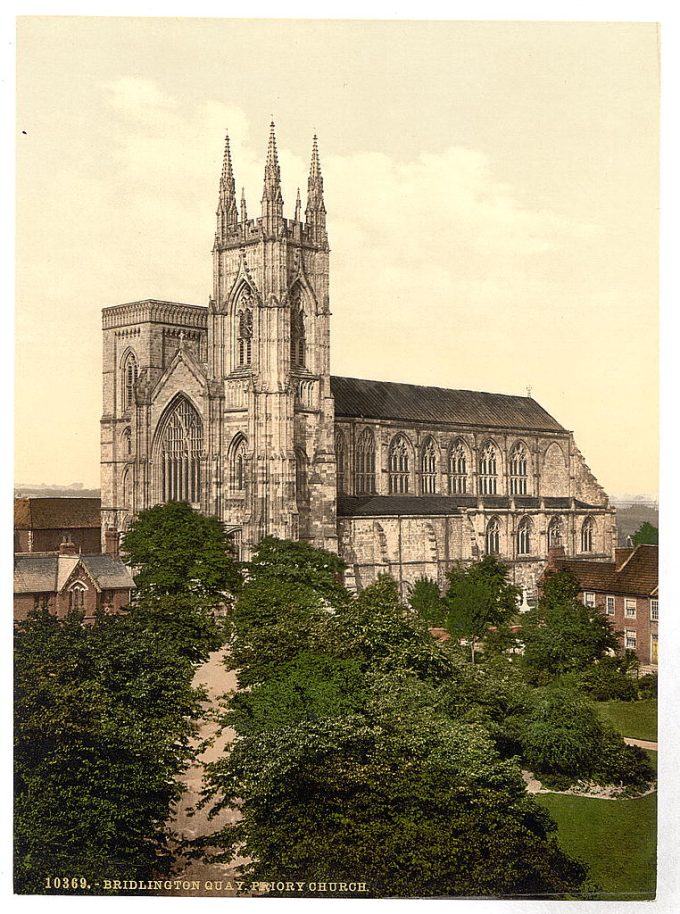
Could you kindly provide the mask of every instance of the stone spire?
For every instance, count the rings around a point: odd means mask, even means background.
[[[274,123],[273,120],[270,125],[270,131],[264,177],[264,183],[262,201],[262,214],[264,227],[270,233],[275,230],[283,218],[283,200],[281,190],[281,183]]]
[[[295,222],[301,222],[301,201],[300,190],[298,186],[295,208],[294,219]]]
[[[247,211],[245,195],[245,190],[246,189],[242,188],[241,201],[241,215],[240,213],[241,222],[245,224],[247,221]]]
[[[218,223],[218,233],[224,235],[227,228],[235,226],[238,221],[238,213],[235,195],[235,183],[232,164],[228,132],[225,139],[225,145],[217,211]]]
[[[313,138],[313,144],[308,186],[307,204],[305,214],[312,238],[316,243],[324,243],[326,239],[326,210],[323,197],[323,179],[321,171],[316,133]]]

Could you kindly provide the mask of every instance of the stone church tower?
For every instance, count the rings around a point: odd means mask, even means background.
[[[239,210],[228,136],[220,181],[213,258],[213,291],[207,308],[149,300],[104,309],[104,414],[102,420],[102,527],[122,531],[133,514],[164,500],[184,500],[224,521],[245,558],[264,535],[305,540],[316,546],[337,551],[334,414],[329,371],[329,255],[322,177],[316,138],[313,144],[304,222],[299,191],[293,219],[285,219],[275,132],[272,122],[266,158],[260,218],[249,219],[243,194]]]
[[[238,201],[230,147],[227,138],[219,187],[213,258],[213,286],[208,307],[149,299],[103,309],[102,530],[108,549],[138,511],[171,500],[186,501],[223,521],[244,560],[264,535],[301,540],[339,553],[347,565],[347,585],[360,590],[385,572],[396,578],[405,597],[419,576],[444,582],[451,565],[494,554],[507,564],[512,580],[531,594],[551,552],[591,562],[611,560],[616,539],[615,512],[579,450],[572,434],[531,397],[330,376],[329,254],[322,177],[316,138],[313,143],[305,212],[298,192],[293,218],[285,218],[275,133],[272,123],[267,147],[260,216],[249,219],[243,194]]]

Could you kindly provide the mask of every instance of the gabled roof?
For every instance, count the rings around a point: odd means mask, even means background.
[[[404,420],[410,422],[420,422],[478,426],[489,428],[565,432],[564,428],[531,397],[518,396],[378,381],[332,376],[331,388],[335,401],[335,418],[363,418]]]
[[[14,559],[14,593],[55,593],[61,591],[81,568],[93,582],[97,590],[123,590],[134,589],[134,582],[131,573],[122,561],[107,554],[85,555],[31,554],[15,554]]]
[[[18,529],[59,529],[98,528],[101,524],[100,508],[101,500],[97,498],[56,497],[37,497],[33,498],[15,498],[14,511],[14,526]]]
[[[638,545],[627,559],[617,568],[617,562],[599,562],[557,558],[554,565],[559,569],[569,571],[578,581],[582,591],[587,591],[625,595],[656,596],[658,592],[658,547],[650,545]]]

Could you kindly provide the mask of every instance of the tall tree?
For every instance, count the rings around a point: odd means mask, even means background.
[[[123,538],[121,550],[126,562],[135,569],[135,581],[140,591],[163,595],[190,594],[213,603],[222,600],[228,602],[240,586],[240,572],[232,556],[222,523],[217,518],[201,515],[184,502],[169,502],[143,511],[133,520]]]
[[[474,664],[476,647],[491,626],[504,625],[516,613],[520,590],[507,581],[507,567],[493,556],[485,556],[481,561],[466,567],[458,564],[448,572],[448,588],[443,598],[448,610],[445,626],[454,638],[465,638],[470,644],[472,660]]]
[[[651,545],[658,545],[658,528],[645,520],[633,534],[631,538],[632,542],[635,546],[644,544]]]

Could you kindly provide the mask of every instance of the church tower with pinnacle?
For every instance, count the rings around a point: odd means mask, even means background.
[[[213,291],[208,310],[208,380],[215,393],[223,397],[221,446],[215,512],[229,524],[240,527],[247,552],[265,535],[302,540],[336,551],[336,480],[333,401],[330,386],[329,341],[329,254],[322,178],[316,136],[313,142],[306,211],[302,222],[299,189],[293,219],[285,218],[274,123],[270,127],[259,218],[249,219],[244,193],[238,206],[229,139],[226,139],[217,210],[217,223],[213,253]]]

